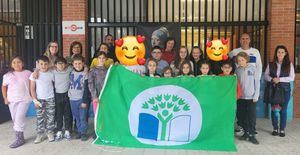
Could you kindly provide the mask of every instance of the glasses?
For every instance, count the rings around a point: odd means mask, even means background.
[[[58,48],[58,46],[49,46],[53,48]]]

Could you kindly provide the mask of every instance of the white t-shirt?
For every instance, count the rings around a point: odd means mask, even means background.
[[[7,91],[7,98],[9,102],[29,102],[32,100],[29,91],[29,78],[31,74],[31,72],[27,70],[22,70],[24,71],[18,72],[15,71],[6,73],[3,77],[3,81],[2,85],[5,86],[7,86],[8,90]]]
[[[37,82],[36,83],[36,90],[37,98],[40,99],[47,99],[54,98],[54,86],[53,88],[54,75],[53,73],[49,71],[45,72],[41,72],[40,70],[39,74],[39,78],[38,79],[34,79],[32,73],[29,80]]]

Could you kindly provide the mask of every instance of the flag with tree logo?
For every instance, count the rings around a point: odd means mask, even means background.
[[[212,150],[235,151],[236,149],[234,142],[234,125],[236,101],[236,76],[224,76],[220,77],[216,76],[188,77],[166,78],[157,78],[143,77],[128,70],[121,65],[111,67],[108,73],[105,84],[100,96],[100,102],[95,119],[95,129],[97,137],[94,144],[128,147],[153,148],[189,149],[200,150]]]

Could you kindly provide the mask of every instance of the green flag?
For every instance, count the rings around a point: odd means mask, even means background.
[[[234,140],[234,125],[236,101],[236,76],[213,76],[191,77],[163,78],[157,78],[143,77],[128,70],[122,66],[118,65],[110,68],[107,75],[106,81],[100,96],[100,102],[95,119],[95,129],[97,136],[94,144],[128,147],[149,148],[208,150],[236,151]]]

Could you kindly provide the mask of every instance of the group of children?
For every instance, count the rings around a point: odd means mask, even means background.
[[[42,142],[45,138],[45,133],[49,142],[62,140],[64,138],[70,141],[71,137],[71,133],[77,133],[74,137],[83,141],[88,139],[87,133],[88,123],[88,109],[92,100],[94,113],[95,112],[98,104],[98,98],[102,89],[107,70],[104,66],[104,63],[107,58],[106,53],[102,52],[97,53],[98,65],[89,70],[84,63],[84,58],[80,55],[75,55],[72,59],[72,65],[68,64],[66,59],[62,57],[57,57],[54,62],[53,66],[50,65],[50,61],[48,57],[44,55],[37,58],[37,68],[33,73],[24,69],[24,63],[21,57],[17,56],[12,59],[11,66],[11,70],[3,76],[2,92],[5,102],[9,107],[14,125],[14,129],[16,133],[16,140],[9,146],[12,148],[17,148],[25,143],[23,131],[24,131],[26,113],[32,100],[36,109],[37,119],[37,135],[34,141],[35,144]],[[76,126],[73,130],[73,120]]]
[[[36,108],[37,118],[37,135],[34,143],[39,143],[43,141],[46,133],[49,142],[58,141],[64,138],[70,140],[71,134],[77,132],[75,138],[84,141],[88,139],[87,133],[88,123],[87,113],[91,102],[95,113],[99,102],[99,96],[104,83],[108,67],[106,65],[108,59],[107,52],[99,51],[95,53],[94,66],[90,69],[85,65],[83,57],[79,54],[72,57],[72,64],[68,64],[66,59],[62,57],[57,57],[54,62],[54,66],[50,66],[50,59],[46,56],[40,56],[37,60],[37,68],[32,74],[29,70],[24,70],[22,58],[18,56],[13,58],[11,64],[11,71],[4,75],[2,90],[5,103],[9,105],[16,134],[16,140],[9,147],[14,148],[24,145],[24,137],[25,115],[32,99]],[[236,74],[238,81],[238,103],[242,103],[237,105],[237,116],[238,124],[244,128],[245,134],[240,138],[249,140],[255,144],[259,144],[254,135],[255,129],[255,103],[258,99],[259,93],[257,74],[255,67],[248,65],[249,57],[246,52],[240,52],[236,57],[237,67],[233,73],[234,63],[230,60],[224,61],[221,65],[222,73],[218,76],[227,76]],[[198,71],[200,76],[212,75],[209,61],[203,60],[198,64],[194,64],[187,58],[188,52],[182,47],[179,55],[183,59],[169,63],[161,59],[161,49],[155,46],[151,53],[152,58],[149,58],[146,63],[146,71],[145,76],[156,77],[195,76],[195,70],[199,69]],[[74,120],[77,128],[73,131],[73,122]]]
[[[237,124],[244,130],[244,134],[239,138],[242,140],[247,140],[254,144],[260,144],[255,137],[256,113],[256,103],[259,97],[260,83],[260,78],[259,73],[254,66],[249,64],[250,59],[249,55],[245,52],[240,52],[235,56],[234,60],[226,60],[221,63],[221,73],[217,76],[225,76],[236,75],[237,77]],[[210,75],[215,76],[212,74],[210,62],[206,60],[201,60],[199,64],[199,71],[193,71],[193,67],[191,62],[187,58],[179,63],[179,68],[176,72],[176,67],[171,67],[167,65],[163,68],[161,73],[158,72],[158,68],[162,66],[158,63],[165,60],[159,60],[160,57],[156,55],[158,48],[153,48],[157,51],[152,51],[152,58],[147,59],[146,67],[146,71],[145,76],[156,77],[175,77],[186,76],[195,77],[195,73],[199,73],[199,75],[196,74],[196,76],[206,76]],[[195,67],[194,70],[197,69],[197,67]],[[153,57],[153,52],[155,54]],[[182,47],[181,49],[186,48]]]

